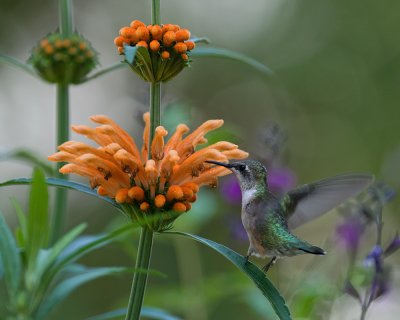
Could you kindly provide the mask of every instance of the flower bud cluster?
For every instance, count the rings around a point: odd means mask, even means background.
[[[114,39],[114,43],[117,47],[120,54],[127,56],[128,47],[136,47],[138,51],[133,62],[127,61],[133,70],[146,81],[153,82],[163,82],[167,81],[179,73],[184,67],[189,65],[190,59],[190,51],[195,48],[195,42],[190,39],[191,34],[189,30],[185,29],[181,29],[178,25],[171,24],[157,25],[146,25],[142,22],[138,20],[133,20],[129,26],[122,27],[119,31],[119,36]]]
[[[58,31],[50,34],[41,40],[38,45],[34,49],[29,61],[43,79],[51,83],[74,84],[80,83],[84,78],[98,63],[97,54],[91,46],[89,42],[80,35],[76,33],[67,38],[62,37]]]

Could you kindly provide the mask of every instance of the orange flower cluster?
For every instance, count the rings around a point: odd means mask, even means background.
[[[100,195],[113,198],[120,204],[122,209],[134,219],[155,231],[164,230],[180,214],[189,210],[196,199],[196,195],[200,187],[206,185],[216,186],[217,177],[229,174],[231,171],[221,166],[216,167],[204,162],[208,159],[227,163],[229,159],[244,159],[249,154],[239,149],[237,145],[224,141],[218,142],[195,151],[197,146],[206,142],[205,134],[222,126],[224,120],[208,120],[191,133],[185,136],[189,132],[189,128],[183,124],[179,125],[166,143],[164,138],[169,134],[163,126],[157,127],[149,150],[150,122],[150,113],[144,113],[145,128],[143,135],[143,145],[140,151],[131,136],[108,117],[101,115],[91,116],[91,120],[100,125],[95,128],[84,126],[72,126],[74,132],[84,135],[97,143],[100,147],[96,148],[80,142],[69,141],[59,146],[59,152],[49,156],[49,160],[59,162],[69,162],[59,170],[65,174],[73,173],[90,178],[90,187],[95,188]],[[151,215],[156,216],[155,220],[148,220]]]
[[[119,31],[119,36],[114,39],[114,44],[118,47],[118,51],[120,54],[124,54],[124,44],[131,46],[144,47],[150,50],[151,52],[160,54],[161,58],[165,60],[170,59],[173,54],[179,54],[184,61],[188,61],[189,57],[187,53],[195,48],[195,43],[189,40],[190,38],[190,31],[186,29],[182,29],[177,25],[172,24],[158,25],[146,25],[142,22],[138,20],[133,20],[129,26],[122,27]]]

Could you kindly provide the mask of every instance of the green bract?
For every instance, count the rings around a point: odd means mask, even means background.
[[[58,31],[50,34],[41,40],[33,50],[32,54],[29,61],[41,77],[45,80],[52,83],[69,84],[79,84],[91,70],[97,65],[98,61],[97,54],[88,41],[76,32],[67,38],[62,37]]]

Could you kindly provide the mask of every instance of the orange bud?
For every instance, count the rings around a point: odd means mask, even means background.
[[[197,200],[197,196],[195,193],[191,198],[187,199],[188,202],[193,203]]]
[[[171,24],[166,24],[162,26],[162,30],[164,34],[165,33],[169,31],[174,31],[175,33],[178,29],[179,31],[179,26]]]
[[[122,47],[118,47],[118,50],[119,54],[123,54],[124,52],[124,48]]]
[[[136,45],[138,47],[143,47],[148,48],[148,46],[147,42],[143,41],[139,41]]]
[[[78,50],[76,47],[70,47],[68,50],[68,54],[73,55],[77,54]],[[88,51],[87,53],[88,53],[92,51]]]
[[[151,35],[154,40],[160,40],[162,39],[162,35],[163,33],[162,29],[159,25],[156,25],[152,26],[152,27],[150,31]]]
[[[181,187],[176,185],[171,185],[173,186],[170,186],[166,194],[166,200],[170,202],[175,199],[175,200],[179,200],[183,198],[183,192]]]
[[[154,52],[158,52],[160,48],[160,43],[156,40],[152,40],[150,43],[150,50]]]
[[[143,26],[140,26],[136,31],[136,36],[137,36],[139,40],[144,40],[142,41],[148,42],[150,38],[150,35],[148,30],[147,27]]]
[[[184,203],[180,202],[175,202],[173,206],[173,210],[179,213],[182,213],[186,211],[186,207]]]
[[[195,193],[197,193],[199,191],[199,187],[196,183],[192,182],[188,182],[182,185],[189,188]]]
[[[168,31],[164,34],[163,39],[163,44],[166,46],[170,46],[174,43],[176,39],[175,34],[173,31]]]
[[[51,44],[47,44],[43,49],[45,53],[46,54],[48,55],[53,53],[54,52],[54,48]]]
[[[186,41],[185,43],[187,47],[187,51],[188,49],[189,51],[194,49],[195,47],[195,43],[192,41]]]
[[[119,31],[119,35],[125,37],[124,33],[125,35],[127,31],[127,30],[131,28],[129,27],[126,26],[122,27]]]
[[[178,41],[179,42],[188,40],[190,37],[190,31],[186,29],[181,29],[176,32],[176,41]]]
[[[130,26],[137,29],[138,28],[143,26],[146,27],[146,25],[142,22],[138,20],[133,20],[130,24]]]
[[[140,187],[138,186],[134,186],[130,188],[128,192],[128,196],[132,199],[137,201],[140,202],[144,200],[145,196],[144,190]]]
[[[107,196],[107,191],[104,187],[100,186],[99,186],[97,190],[97,193],[101,196]]]
[[[119,36],[114,39],[114,44],[118,47],[124,46],[123,45],[123,43],[125,43],[129,44],[129,41],[125,38],[121,36]]]
[[[170,53],[167,51],[163,51],[161,54],[162,59],[166,60],[170,58]]]
[[[70,46],[71,44],[71,40],[67,39],[63,39],[65,40],[62,40],[62,47],[66,48]]]
[[[63,44],[62,40],[58,39],[54,42],[54,46],[57,48],[61,48],[63,45]]]
[[[50,43],[49,42],[47,39],[42,39],[40,42],[40,46],[43,48]]]
[[[86,45],[84,42],[80,42],[79,45],[79,49],[81,50],[85,50],[87,46]]]
[[[123,32],[122,31],[121,36],[130,40],[130,41],[135,43],[139,41],[140,40],[136,32],[137,30],[135,28],[129,27],[130,28],[125,28]]]
[[[164,207],[166,201],[166,197],[164,196],[165,195],[159,194],[155,197],[154,202],[154,203],[157,208],[161,208]]]
[[[176,52],[181,54],[186,53],[187,49],[186,43],[185,45],[183,42],[179,42],[175,44],[174,49]]]
[[[153,26],[151,25],[147,25],[147,28],[150,33]]]
[[[193,190],[188,187],[184,186],[182,186],[183,196],[185,199],[189,199],[193,197],[194,193]]]
[[[184,54],[181,54],[181,56],[184,61],[188,61],[189,59],[188,55],[186,53],[182,53]]]
[[[192,207],[192,205],[190,203],[186,202],[184,204],[186,207],[186,211],[189,211]]]
[[[127,202],[128,194],[128,189],[124,188],[120,189],[119,189],[116,194],[115,197],[116,202],[120,203],[124,203]]]
[[[140,210],[144,211],[145,212],[149,210],[150,208],[150,207],[149,203],[145,202],[142,202],[140,205]]]

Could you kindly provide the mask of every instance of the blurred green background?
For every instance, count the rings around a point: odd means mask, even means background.
[[[299,184],[344,172],[355,171],[370,172],[399,192],[400,186],[400,130],[399,123],[400,42],[398,38],[400,1],[328,1],[256,0],[248,2],[234,0],[162,1],[162,21],[188,27],[194,35],[209,37],[213,45],[242,52],[266,64],[276,72],[274,77],[266,78],[249,67],[236,62],[217,59],[195,59],[190,68],[163,87],[163,106],[179,104],[184,111],[180,116],[190,120],[192,129],[208,118],[223,118],[228,129],[238,136],[241,148],[262,157],[261,134],[269,122],[275,121],[287,132],[288,138],[283,158],[284,164],[295,172]],[[268,304],[248,280],[221,257],[189,240],[157,235],[151,267],[166,273],[166,279],[151,276],[144,304],[164,308],[188,320],[225,319],[271,319]],[[269,275],[287,300],[297,319],[356,319],[360,310],[355,300],[339,293],[341,275],[345,270],[347,256],[335,243],[334,229],[339,220],[336,214],[332,213],[297,230],[298,235],[328,250],[329,255],[323,258],[304,256],[279,261]],[[44,158],[55,150],[55,87],[5,65],[0,65],[0,153],[15,148],[31,148]],[[93,114],[108,114],[139,140],[142,133],[141,113],[147,109],[149,97],[147,85],[126,68],[107,75],[89,83],[71,88],[71,124],[89,124],[88,117]],[[90,40],[100,55],[101,66],[107,66],[120,60],[113,43],[119,29],[135,18],[150,23],[150,1],[125,1],[86,0],[74,2],[76,29]],[[57,27],[57,2],[48,0],[1,0],[0,5],[0,52],[25,60],[38,40]],[[227,245],[244,255],[247,249],[247,242],[233,237],[228,220],[239,215],[240,208],[222,201],[218,190],[206,190],[194,209],[177,223],[176,229],[196,233]],[[53,315],[55,319],[83,319],[88,316],[125,306],[130,286],[130,276],[99,280],[78,290]],[[69,198],[69,226],[88,220],[90,232],[99,232],[119,217],[114,209],[86,196],[71,192]],[[369,319],[393,319],[393,314],[400,312],[400,280],[399,259],[398,255],[390,258],[390,263],[394,266],[391,292],[372,305]],[[91,255],[85,262],[91,265],[133,265],[135,242],[127,238],[122,246],[112,246]],[[386,244],[400,227],[400,196],[384,210]],[[11,187],[0,191],[0,207],[12,224],[15,220],[8,199],[13,195],[23,202],[27,195],[25,187]],[[0,164],[0,180],[30,175],[32,169],[24,163],[3,160]],[[375,236],[372,229],[365,241],[362,253],[368,253]]]

